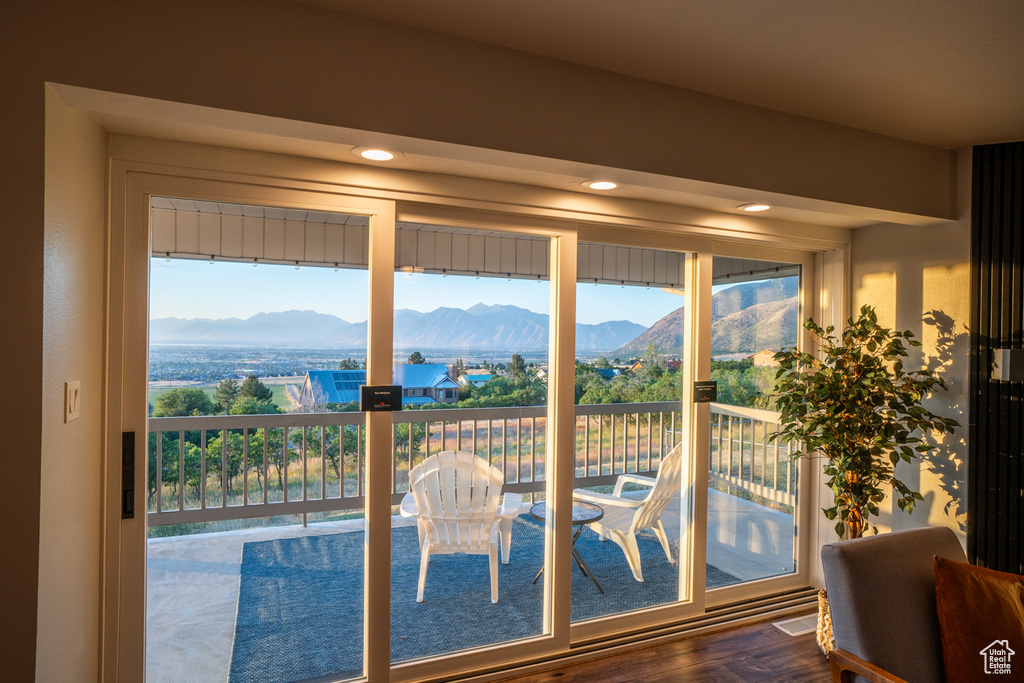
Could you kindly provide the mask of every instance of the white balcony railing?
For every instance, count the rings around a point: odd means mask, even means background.
[[[149,419],[148,521],[150,526],[332,511],[357,510],[364,506],[365,418],[361,412],[157,418]],[[408,470],[430,454],[449,449],[470,450],[505,471],[507,491],[531,493],[543,490],[546,467],[546,407],[441,409],[394,412],[393,502],[397,504],[408,489]],[[682,425],[679,402],[587,405],[576,407],[576,476],[581,487],[609,484],[621,473],[650,473],[674,445]],[[712,404],[712,427],[708,466],[711,479],[781,505],[795,504],[795,470],[789,463],[786,448],[767,444],[766,437],[774,428],[777,413]]]
[[[756,502],[768,502],[793,510],[797,501],[797,466],[789,457],[791,450],[789,444],[781,444],[777,441],[769,442],[769,437],[777,428],[779,413],[771,411],[717,404],[712,404],[711,429],[711,442],[709,452],[709,478],[713,485],[717,483],[722,487],[739,489],[751,494]]]

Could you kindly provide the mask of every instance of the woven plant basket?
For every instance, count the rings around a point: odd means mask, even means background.
[[[816,640],[819,648],[825,656],[828,656],[830,650],[835,649],[835,644],[832,623],[826,591],[825,589],[821,589],[818,593],[818,617],[816,633]]]

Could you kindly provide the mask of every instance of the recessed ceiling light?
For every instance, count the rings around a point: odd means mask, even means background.
[[[611,190],[619,186],[617,183],[610,181],[587,181],[582,184],[591,189],[604,191],[605,190]]]
[[[769,210],[771,207],[770,205],[761,203],[749,203],[738,206],[737,209],[742,210],[748,212],[760,212]]]
[[[389,151],[375,148],[363,148],[354,151],[363,159],[374,161],[389,161],[395,158],[395,154]]]

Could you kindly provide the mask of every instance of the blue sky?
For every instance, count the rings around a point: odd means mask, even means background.
[[[335,315],[349,322],[364,321],[367,316],[367,271],[363,270],[284,266],[264,264],[255,267],[245,263],[195,261],[176,259],[169,262],[155,257],[151,263],[151,318],[248,318],[257,313],[300,309]],[[547,282],[482,278],[396,273],[395,306],[427,312],[443,306],[467,309],[476,304],[511,304],[537,312],[548,313],[549,286]],[[683,305],[683,297],[653,288],[582,284],[577,289],[577,317],[579,322],[592,324],[612,320],[627,320],[647,326]]]

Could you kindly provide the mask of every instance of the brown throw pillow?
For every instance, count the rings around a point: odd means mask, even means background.
[[[974,566],[935,556],[936,592],[937,613],[940,626],[943,655],[947,683],[960,683],[972,681],[1024,681],[1024,577]]]

